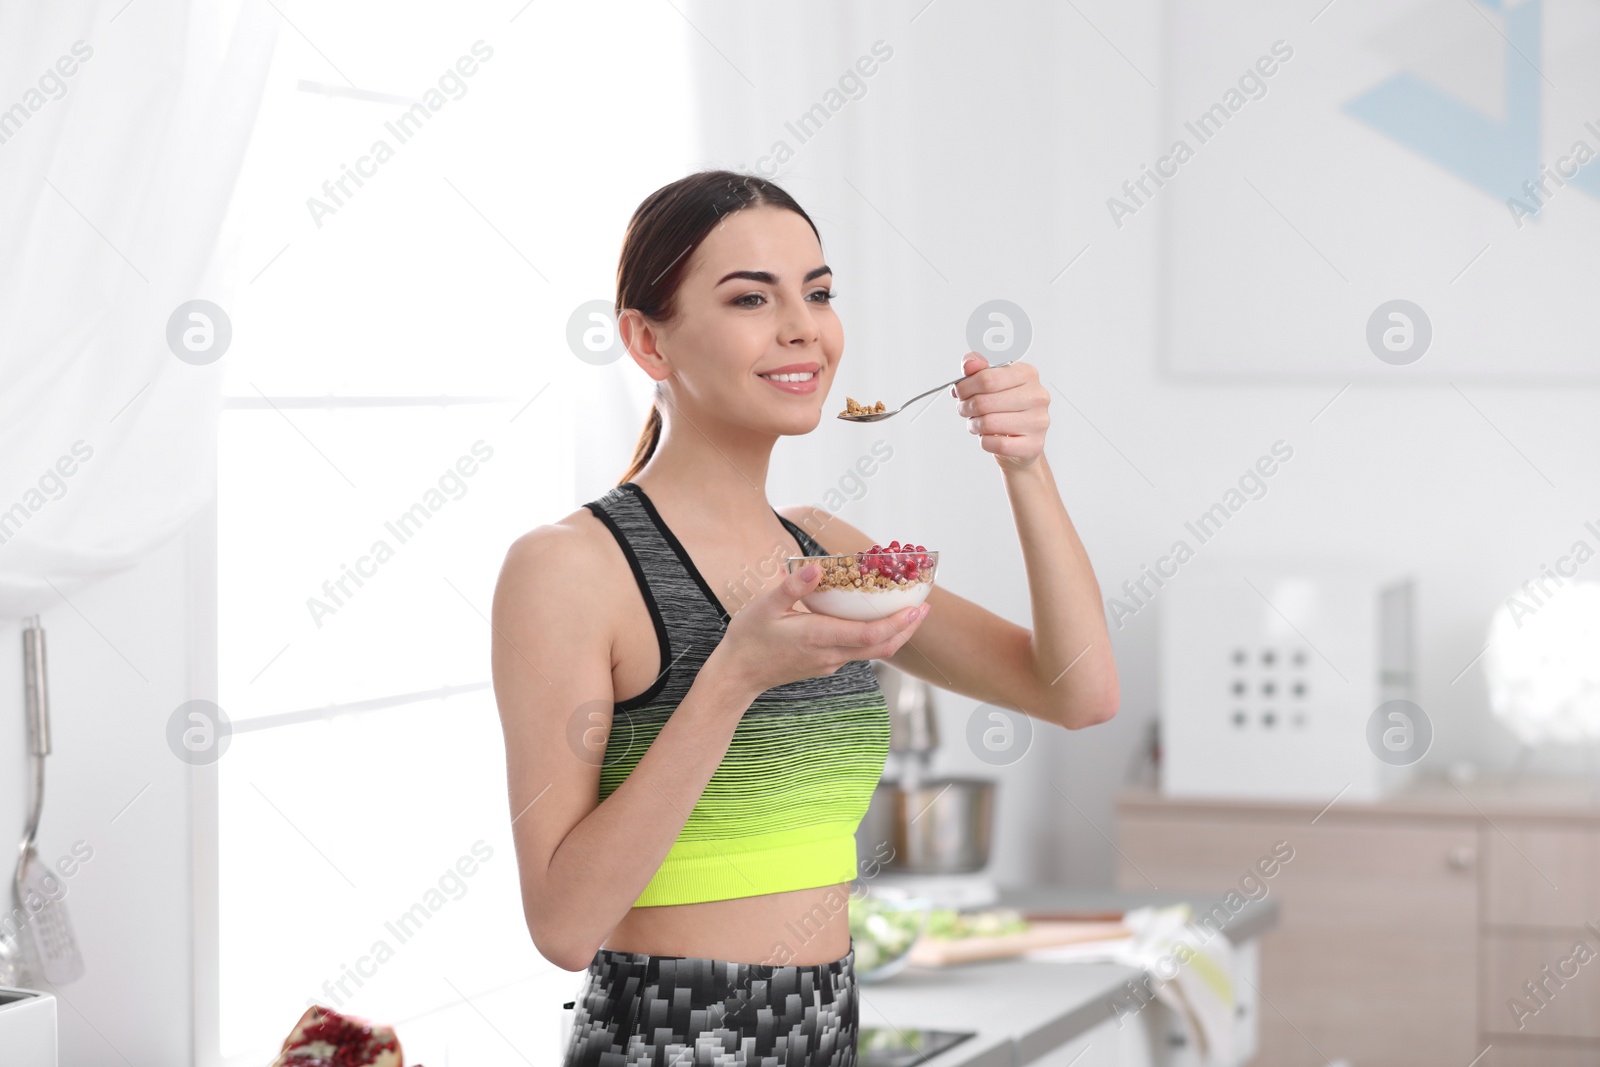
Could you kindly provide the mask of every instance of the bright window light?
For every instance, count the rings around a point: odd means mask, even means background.
[[[1484,660],[1492,709],[1525,746],[1546,743],[1591,743],[1600,738],[1600,581],[1580,580],[1555,589],[1540,603],[1518,596],[1516,609],[1504,603],[1495,613]]]
[[[535,952],[524,925],[506,797],[502,741],[490,683],[488,611],[504,551],[519,534],[575,510],[576,398],[602,374],[567,351],[566,319],[582,302],[613,297],[617,254],[629,215],[648,192],[694,169],[688,61],[694,32],[671,4],[282,3],[285,25],[225,237],[238,273],[225,309],[233,324],[219,446],[219,701],[237,730],[217,767],[217,924],[196,929],[201,952],[215,952],[220,976],[216,1047],[197,1050],[205,1067],[266,1063],[311,1001],[397,1026],[408,1062],[524,1065],[556,1060],[560,1003],[574,995],[578,976],[550,966]]]

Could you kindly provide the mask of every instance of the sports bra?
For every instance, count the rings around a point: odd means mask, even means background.
[[[886,699],[869,661],[856,659],[832,674],[781,684],[760,694],[740,719],[727,750],[660,867],[633,905],[639,907],[705,902],[845,883],[857,877],[856,831],[880,779],[887,756],[890,731]],[[653,622],[659,648],[660,674],[644,693],[615,704],[597,794],[603,802],[627,777],[683,698],[727,627],[729,615],[641,487],[626,481],[585,506],[614,534],[632,570]],[[830,554],[799,527],[779,516],[804,555]]]

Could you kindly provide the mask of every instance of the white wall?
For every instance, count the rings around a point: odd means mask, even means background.
[[[86,968],[85,976],[56,990],[63,1065],[183,1064],[191,1062],[191,989],[189,767],[171,753],[164,738],[168,715],[191,694],[190,628],[195,614],[190,594],[192,543],[184,536],[168,542],[138,567],[68,597],[68,602],[41,614],[47,637],[53,752],[47,759],[45,798],[37,848],[41,859],[52,864],[81,839],[94,853],[68,880],[65,901]],[[26,814],[26,743],[23,733],[20,622],[7,618],[0,632],[0,719],[20,728],[0,731],[0,765],[8,769],[0,799],[0,827],[19,834]],[[9,887],[14,852],[7,845],[5,875]]]
[[[1104,202],[1170,143],[1159,91],[1163,56],[1159,2],[983,5],[919,1],[886,9],[820,13],[811,5],[764,5],[759,23],[707,5],[690,9],[712,40],[700,68],[708,166],[755,165],[776,137],[881,38],[895,53],[776,177],[818,221],[848,337],[837,393],[892,403],[957,373],[967,315],[980,301],[1001,296],[1024,306],[1035,325],[1031,359],[1054,388],[1049,458],[1106,596],[1153,561],[1277,439],[1296,449],[1262,500],[1251,503],[1204,552],[1327,554],[1360,548],[1417,576],[1419,701],[1433,719],[1437,738],[1422,770],[1465,759],[1504,768],[1516,746],[1490,716],[1478,668],[1452,682],[1483,646],[1492,609],[1600,518],[1594,389],[1354,385],[1324,412],[1340,385],[1178,384],[1159,370],[1160,202],[1115,228]],[[780,444],[769,492],[776,502],[816,502],[879,434],[896,453],[843,514],[877,537],[913,536],[942,550],[941,579],[950,588],[1024,624],[1029,617],[1021,560],[998,469],[966,434],[947,397],[922,418],[863,428],[827,422],[808,438]],[[944,766],[1002,780],[995,874],[1005,882],[1036,876],[1075,885],[1109,884],[1115,859],[1112,796],[1157,704],[1156,611],[1142,611],[1113,634],[1122,684],[1122,710],[1111,723],[1082,733],[1046,730],[1027,759],[994,773],[958,747],[973,702],[943,695]],[[1292,68],[1252,108],[1296,108]],[[1531,767],[1570,771],[1582,765],[1576,754],[1537,754]],[[1315,50],[1316,26],[1307,24],[1296,47]],[[1239,294],[1238,315],[1252,314],[1249,293]]]

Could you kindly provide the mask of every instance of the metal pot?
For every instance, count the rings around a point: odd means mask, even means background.
[[[921,778],[913,789],[893,780],[880,781],[857,832],[858,854],[866,865],[874,863],[888,871],[911,874],[950,874],[975,872],[987,866],[991,847],[995,781],[960,777]]]

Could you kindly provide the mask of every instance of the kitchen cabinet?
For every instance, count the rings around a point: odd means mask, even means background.
[[[1261,1018],[1259,1063],[1287,1067],[1345,1060],[1358,1065],[1475,1064],[1479,1067],[1564,1067],[1600,1063],[1600,797],[1583,781],[1492,779],[1465,785],[1423,779],[1379,801],[1324,803],[1165,797],[1149,790],[1128,790],[1117,799],[1118,886],[1166,892],[1241,882],[1258,855],[1277,841],[1290,842],[1295,854],[1271,879],[1255,878],[1243,886],[1280,903],[1280,926],[1261,941],[1261,973],[1267,997]]]
[[[1580,927],[1600,916],[1600,829],[1573,822],[1530,822],[1525,819],[1498,820],[1484,829],[1484,847],[1487,860],[1484,883],[1485,923],[1497,927],[1520,928]]]
[[[1482,831],[1483,849],[1491,864],[1484,880],[1484,968],[1480,1002],[1486,1038],[1496,1045],[1484,1065],[1538,1063],[1600,1062],[1600,825],[1581,818],[1540,819],[1519,813],[1497,819]]]

